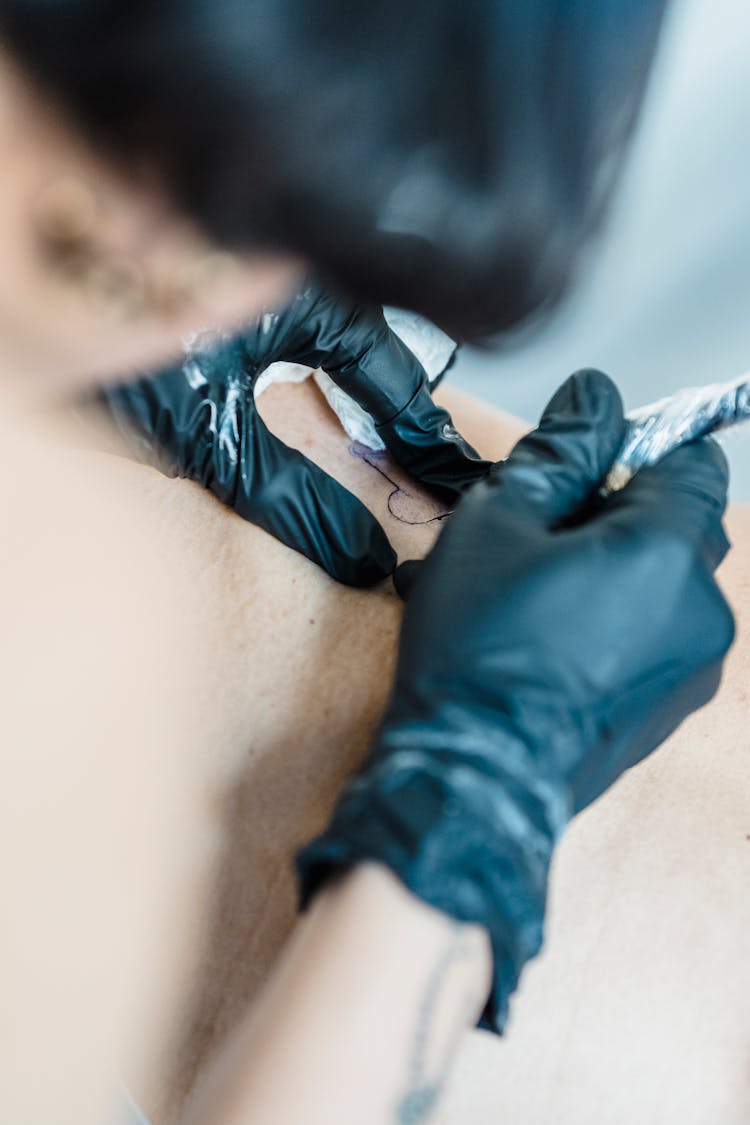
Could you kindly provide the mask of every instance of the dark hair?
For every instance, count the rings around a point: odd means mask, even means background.
[[[0,29],[27,67],[62,99],[93,138],[128,167],[154,166],[175,200],[226,245],[282,247],[303,253],[330,282],[363,300],[402,305],[421,311],[460,338],[492,333],[514,325],[561,294],[583,243],[598,223],[639,107],[666,0],[320,0],[0,0]]]

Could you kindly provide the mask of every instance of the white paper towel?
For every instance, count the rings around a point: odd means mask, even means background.
[[[353,398],[335,384],[323,370],[314,371],[298,364],[279,362],[271,365],[260,375],[255,385],[255,399],[273,383],[299,383],[312,375],[349,438],[374,450],[383,450],[385,446],[376,429],[372,418]],[[456,349],[456,343],[432,323],[412,312],[393,308],[384,308],[384,314],[389,325],[423,365],[431,382],[442,374]]]

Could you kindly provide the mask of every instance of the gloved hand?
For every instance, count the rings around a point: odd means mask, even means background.
[[[495,979],[486,1018],[500,1030],[523,964],[540,949],[550,860],[556,842],[573,814],[593,801],[623,772],[652,751],[693,710],[708,702],[719,684],[721,663],[733,637],[732,616],[712,576],[728,545],[720,522],[726,501],[727,471],[723,454],[711,439],[683,447],[655,466],[644,470],[603,506],[593,499],[624,437],[622,407],[616,387],[600,372],[582,372],[570,378],[552,399],[538,429],[521,440],[509,458],[466,495],[417,576],[406,607],[394,691],[370,758],[341,799],[329,827],[298,859],[304,902],[331,871],[367,859],[386,863],[415,894],[452,916],[486,925],[494,947]]]
[[[102,392],[106,403],[129,438],[136,438],[138,457],[158,464],[165,473],[196,479],[241,515],[325,568],[334,577],[355,587],[373,584],[392,573],[397,559],[382,528],[359,501],[321,469],[270,433],[258,414],[252,393],[258,377],[271,363],[282,360],[325,369],[332,379],[368,411],[393,458],[415,477],[451,502],[490,468],[453,428],[449,414],[433,402],[426,372],[412,352],[388,326],[382,312],[363,309],[308,286],[280,313],[269,313],[240,334],[188,359],[185,363],[148,378]]]

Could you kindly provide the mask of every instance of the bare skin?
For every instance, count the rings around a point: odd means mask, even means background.
[[[411,895],[388,868],[364,863],[326,884],[297,926],[254,1003],[200,1080],[180,1125],[246,1125],[251,1122],[327,1125],[355,1121],[360,1125],[419,1125],[431,1119],[457,1046],[484,1007],[492,976],[489,937],[483,927],[461,924]]]
[[[0,157],[4,171],[0,185],[0,244],[4,250],[0,275],[0,377],[9,376],[37,399],[62,396],[71,386],[156,366],[181,354],[181,337],[204,326],[242,324],[269,304],[282,303],[301,275],[302,265],[283,256],[258,253],[224,260],[222,269],[208,270],[207,265],[217,260],[219,249],[160,194],[153,176],[134,177],[132,169],[116,168],[96,154],[49,96],[28,82],[0,46]],[[52,264],[40,238],[41,216],[51,193],[63,184],[72,185],[94,212],[92,235],[98,256],[162,287],[182,280],[190,292],[170,312],[146,307],[135,315],[97,296],[96,287],[79,286]]]
[[[724,582],[741,623],[719,698],[682,728],[651,761],[626,777],[571,828],[557,859],[546,952],[528,972],[515,1004],[510,1033],[502,1042],[477,1032],[468,1037],[439,1120],[445,1122],[520,1117],[529,1122],[600,1120],[603,1102],[613,1122],[662,1120],[679,1106],[680,1122],[741,1122],[748,1112],[747,1013],[750,985],[744,944],[750,913],[745,891],[750,850],[750,803],[745,756],[747,651],[742,617],[748,600],[742,562],[750,545],[750,513],[737,507],[728,521],[736,546],[724,568]],[[189,602],[183,609],[196,643],[206,652],[202,741],[211,750],[194,780],[215,805],[219,856],[217,872],[200,884],[212,902],[206,942],[197,952],[199,968],[182,1003],[182,1029],[151,1062],[159,1079],[137,1086],[155,1125],[171,1123],[213,1056],[245,1014],[296,918],[291,853],[321,826],[345,777],[362,757],[385,700],[395,652],[401,605],[388,585],[369,592],[346,591],[300,558],[230,514],[190,484],[165,481],[145,469],[123,465],[123,471],[141,476],[139,488],[186,567]],[[401,559],[425,553],[439,529],[430,498],[424,498],[424,524],[393,518],[393,486],[350,449],[350,444],[311,386],[272,388],[261,403],[268,424],[356,491],[384,522]],[[524,427],[448,389],[440,392],[458,423],[485,455],[503,456]],[[410,482],[402,480],[412,505],[420,505]]]

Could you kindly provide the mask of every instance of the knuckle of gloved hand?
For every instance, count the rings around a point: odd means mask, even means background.
[[[735,639],[736,625],[732,609],[712,575],[705,569],[693,575],[693,581],[684,589],[679,611],[683,620],[679,629],[682,639],[679,643],[679,659],[687,667],[697,669],[720,666]]]
[[[707,659],[711,661],[720,661],[724,658],[734,642],[736,634],[736,623],[732,609],[716,584],[712,582],[710,593],[711,600],[710,625],[705,631],[704,637]]]
[[[680,491],[703,502],[708,512],[723,512],[726,505],[729,480],[729,468],[725,454],[713,437],[705,437],[680,447],[665,457],[658,467],[660,476],[675,491]]]
[[[701,507],[693,512],[691,518],[686,518],[684,514],[664,512],[659,522],[649,520],[644,526],[652,543],[662,556],[665,566],[683,567],[691,564],[710,573],[715,571],[728,552],[730,545],[722,521],[721,511],[717,508]]]
[[[633,547],[636,554],[650,557],[661,575],[669,578],[673,585],[688,585],[695,571],[703,569],[700,559],[700,546],[694,528],[685,523],[672,521],[665,517],[660,523],[644,522],[640,529],[640,534],[634,537]]]
[[[678,503],[671,507],[667,504],[661,505],[659,510],[654,509],[642,523],[642,529],[655,549],[662,555],[665,565],[683,566],[692,561],[713,571],[723,559],[730,546],[722,522],[724,504],[718,500],[715,494],[707,494],[701,491],[698,495],[699,503],[690,503],[687,507]],[[696,495],[695,483],[681,480],[678,486],[680,491],[690,493],[691,498]]]
[[[731,544],[721,520],[716,520],[706,532],[706,555],[709,566],[713,570],[717,569],[731,548]]]
[[[716,570],[728,551],[729,545],[718,511],[711,512],[704,510],[702,519],[698,517],[691,524],[682,523],[664,527],[656,533],[665,545],[665,557],[672,560],[673,565],[692,565],[711,574]]]
[[[694,458],[698,457],[706,467],[714,476],[721,486],[729,483],[729,465],[725,452],[715,437],[709,434],[688,444],[686,448],[693,454]]]
[[[715,696],[722,680],[722,663],[720,659],[702,667],[697,676],[692,678],[689,702],[685,708],[685,718],[691,713],[696,711],[708,704]]]

